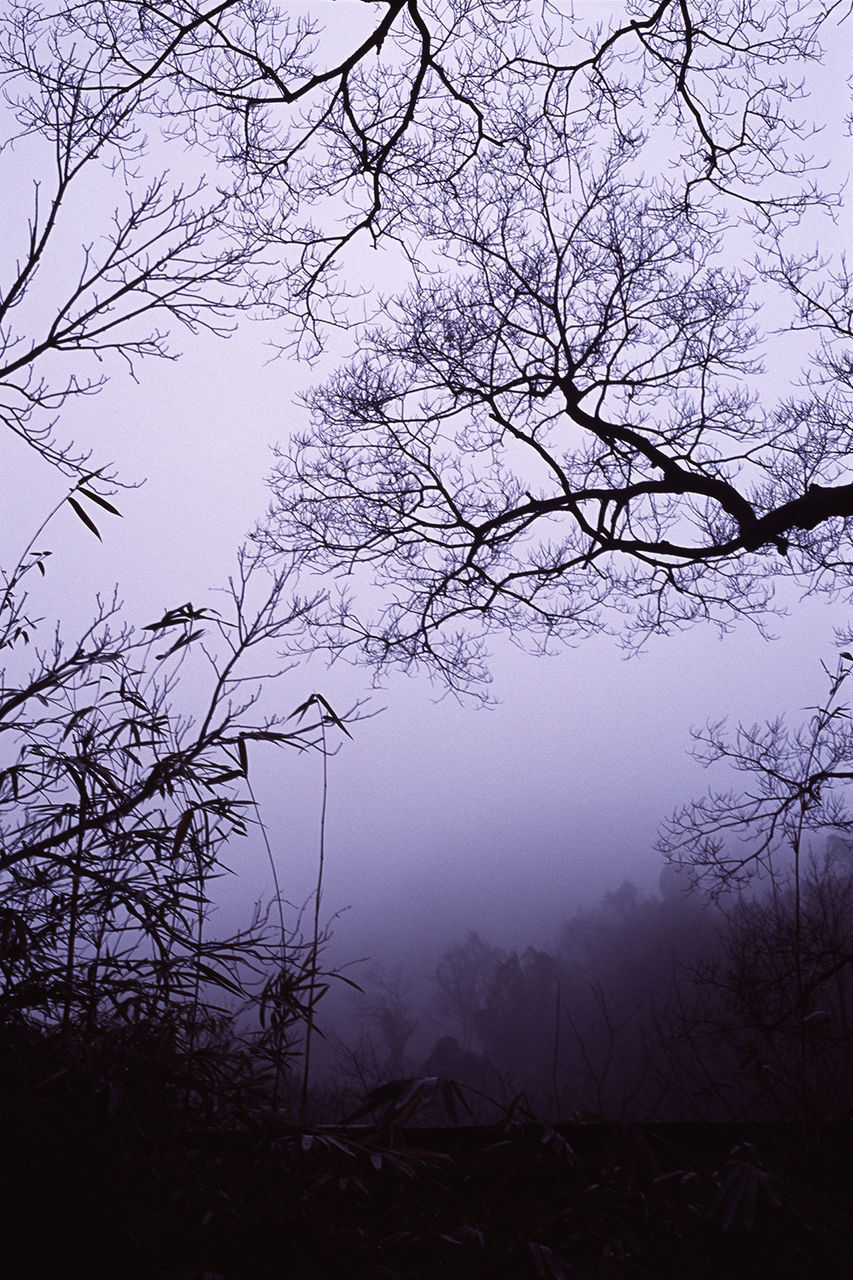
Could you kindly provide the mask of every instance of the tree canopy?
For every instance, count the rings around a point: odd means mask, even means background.
[[[378,665],[427,666],[458,688],[483,675],[483,636],[496,628],[537,645],[611,628],[630,644],[705,617],[722,626],[772,610],[774,583],[786,574],[808,589],[846,590],[850,512],[851,284],[835,224],[844,209],[843,110],[832,84],[847,9],[828,0],[778,4],[757,0],[631,0],[584,15],[560,4],[419,0],[283,10],[261,0],[41,4],[13,0],[0,22],[0,89],[10,110],[3,157],[13,172],[24,156],[33,175],[29,232],[14,238],[0,293],[0,381],[5,425],[76,480],[95,471],[85,451],[57,435],[57,416],[68,397],[97,391],[106,361],[172,355],[171,329],[226,331],[241,311],[274,319],[278,344],[311,356],[333,326],[349,330],[356,355],[307,399],[312,425],[281,450],[261,539],[272,553],[297,553],[307,569],[353,576],[358,589],[331,600],[321,622],[325,639]],[[120,177],[115,214],[69,255],[69,238],[82,203]],[[365,273],[364,247],[385,248]]]
[[[481,91],[486,129],[478,150],[442,181],[408,193],[410,287],[390,298],[353,359],[308,397],[312,425],[281,452],[265,536],[272,547],[295,549],[311,567],[373,582],[379,592],[347,592],[328,609],[335,644],[377,664],[426,665],[458,688],[482,674],[483,636],[498,628],[537,646],[607,628],[633,644],[704,617],[725,628],[743,613],[757,620],[774,607],[774,582],[786,574],[808,589],[846,590],[853,493],[850,470],[850,279],[834,228],[845,176],[820,130],[837,130],[838,103],[817,88],[816,69],[837,8],[683,4],[634,5],[625,24],[589,31],[554,12],[550,31],[528,14],[522,29],[538,52],[516,54]]]

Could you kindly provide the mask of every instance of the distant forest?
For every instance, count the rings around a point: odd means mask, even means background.
[[[507,0],[5,0],[0,9],[0,465],[12,524],[0,553],[0,1252],[8,1276],[191,1280],[407,1279],[739,1280],[765,1271],[777,1280],[848,1280],[853,1249],[853,834],[850,628],[825,644],[827,693],[800,723],[710,724],[693,736],[714,785],[663,821],[661,895],[644,897],[628,882],[567,922],[553,947],[507,952],[472,932],[439,959],[431,1011],[408,1001],[405,973],[334,971],[323,899],[328,761],[367,709],[334,707],[320,689],[285,698],[283,677],[315,655],[367,669],[365,684],[417,674],[457,699],[489,702],[494,637],[543,656],[605,634],[632,652],[693,626],[725,634],[750,622],[768,639],[783,596],[853,601],[853,279],[839,227],[850,190],[845,8],[830,0],[634,0],[619,3]],[[212,606],[163,572],[175,597],[140,624],[106,583],[79,624],[44,616],[42,578],[80,613],[81,575],[67,531],[105,541],[138,487],[104,453],[112,430],[185,433],[148,393],[124,404],[122,390],[202,336],[201,350],[258,321],[274,354],[317,370],[317,383],[295,403],[283,365],[269,497]],[[309,752],[323,769],[317,876],[302,911],[256,789],[262,757],[280,759]],[[268,888],[237,927],[218,929],[217,892],[247,834],[268,860]],[[143,508],[146,539],[156,523],[194,555],[191,482],[199,458],[186,458],[186,511]],[[323,1024],[330,985],[351,987],[360,1033]],[[235,341],[228,372],[253,417],[258,369]]]
[[[358,979],[366,992],[357,1002],[363,1031],[355,1043],[340,1049],[338,1086],[348,1077],[353,1107],[366,1091],[398,1078],[402,1097],[417,1077],[449,1078],[464,1085],[471,1116],[490,1121],[500,1114],[578,1121],[787,1121],[797,1118],[809,1124],[846,1117],[853,1105],[853,843],[833,835],[804,868],[797,906],[794,884],[761,887],[748,895],[704,895],[692,886],[687,872],[670,865],[661,874],[660,896],[645,896],[627,880],[597,906],[567,918],[554,947],[506,952],[473,933],[445,953],[432,976],[432,1007],[417,1009],[407,997],[406,969],[379,966]],[[435,1041],[427,1055],[410,1049],[437,1026]],[[440,1116],[440,1098],[424,1114]]]

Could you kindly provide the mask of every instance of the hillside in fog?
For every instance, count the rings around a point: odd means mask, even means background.
[[[851,279],[843,236],[850,191],[847,12],[823,0],[577,0],[335,0],[6,0],[0,11],[0,1186],[4,1268],[11,1276],[287,1277],[635,1277],[846,1276],[849,1271],[853,860],[851,351]]]

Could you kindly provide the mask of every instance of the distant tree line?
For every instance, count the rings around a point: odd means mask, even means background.
[[[435,1007],[419,1012],[407,1001],[401,979],[362,980],[367,1026],[360,1045],[363,1089],[403,1074],[449,1078],[466,1087],[474,1114],[485,1119],[508,1111],[563,1120],[823,1120],[848,1114],[853,1096],[853,847],[838,839],[805,869],[801,888],[800,945],[810,984],[805,1007],[794,997],[795,908],[792,890],[710,900],[690,891],[685,877],[662,877],[662,894],[645,896],[628,880],[594,907],[567,918],[553,947],[506,951],[473,933],[444,953],[434,973]],[[441,1030],[426,1056],[406,1051],[421,1020]]]
[[[744,1120],[796,1118],[807,1124],[847,1115],[853,1105],[853,822],[847,795],[853,768],[853,737],[844,691],[853,659],[845,650],[834,673],[827,670],[828,695],[803,724],[740,725],[731,733],[717,723],[696,734],[696,753],[706,765],[727,765],[747,778],[742,789],[726,787],[678,809],[663,827],[659,845],[667,857],[659,896],[643,896],[630,881],[567,920],[554,947],[506,952],[473,933],[445,953],[435,970],[436,1020],[445,1029],[425,1059],[404,1055],[416,1023],[397,982],[374,987],[370,1009],[374,1078],[401,1069],[457,1080],[500,1107],[518,1107],[557,1118]]]
[[[318,996],[319,886],[308,952],[300,952],[284,925],[225,942],[210,936],[210,891],[229,845],[255,813],[248,768],[254,744],[320,747],[343,723],[316,694],[289,718],[263,712],[262,686],[297,652],[326,645],[379,666],[423,667],[458,690],[486,677],[484,636],[500,629],[547,651],[560,638],[613,627],[630,643],[704,619],[724,628],[742,614],[761,620],[780,574],[808,589],[846,591],[853,490],[850,480],[850,275],[840,253],[804,250],[804,236],[842,206],[843,178],[818,183],[821,96],[795,107],[840,20],[835,5],[659,3],[606,31],[520,0],[429,7],[412,0],[365,9],[363,31],[323,42],[323,20],[250,0],[38,4],[12,0],[0,16],[0,167],[22,200],[0,268],[0,419],[6,432],[68,485],[60,505],[93,533],[117,512],[114,474],[74,438],[68,419],[113,373],[175,356],[174,332],[227,334],[244,314],[274,320],[280,346],[316,354],[330,330],[353,322],[356,356],[308,398],[311,426],[281,451],[270,512],[232,582],[226,616],[179,603],[136,631],[106,602],[77,640],[46,634],[26,595],[47,564],[43,521],[20,556],[4,550],[0,575],[0,903],[0,1011],[9,1027],[73,1037],[115,1020],[196,1016],[209,992],[244,995],[242,963],[272,957],[257,1006],[278,1076],[300,1022],[309,1048]],[[640,920],[650,903],[608,907],[596,926],[610,939],[600,955],[576,921],[574,950],[456,958],[473,966],[448,1006],[462,1054],[487,1054],[510,1090],[526,1060],[532,1093],[555,1107],[659,1106],[707,1055],[697,1026],[757,1064],[764,1083],[749,1105],[832,1097],[815,1043],[843,1038],[847,946],[843,881],[808,867],[810,843],[821,831],[850,832],[842,790],[853,771],[840,691],[849,667],[840,667],[827,703],[799,737],[778,724],[729,739],[712,725],[699,747],[757,777],[757,791],[714,796],[675,815],[664,842],[723,914],[707,957],[684,953],[718,1003],[711,1013],[664,1003],[672,942],[651,944]],[[382,245],[410,286],[382,310],[383,328],[354,317],[351,249]],[[348,574],[357,568],[377,585],[375,614],[345,594],[284,589],[290,572]],[[659,1054],[640,1078],[652,1022],[682,1056],[668,1078]],[[771,337],[790,382],[771,386],[760,356]],[[194,664],[207,673],[207,692],[191,707],[180,677]],[[734,1068],[723,1063],[701,1087],[720,1108]],[[380,1023],[398,1066],[405,1042],[390,1019]],[[663,932],[698,929],[677,913]],[[271,646],[273,667],[253,660]]]

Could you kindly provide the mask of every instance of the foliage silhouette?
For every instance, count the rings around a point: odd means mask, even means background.
[[[271,551],[296,548],[317,571],[353,575],[353,584],[322,614],[328,643],[377,667],[426,668],[460,691],[487,678],[484,637],[499,630],[539,650],[600,630],[615,630],[629,646],[703,619],[725,629],[743,615],[760,624],[774,608],[773,584],[786,575],[808,589],[847,590],[847,530],[853,499],[848,469],[850,281],[825,221],[835,216],[844,179],[813,135],[835,111],[817,92],[812,69],[834,19],[821,7],[662,4],[639,10],[629,25],[587,33],[568,19],[529,16],[518,41],[541,39],[548,51],[507,59],[506,75],[487,82],[489,137],[444,184],[409,192],[404,225],[412,225],[410,287],[392,298],[349,362],[306,398],[313,423],[281,451],[269,516],[258,535]],[[803,74],[801,123],[789,116],[793,75]],[[823,254],[804,252],[802,243],[825,232]]]
[[[849,654],[843,653],[834,673],[825,668],[828,694],[803,725],[790,727],[782,717],[764,725],[738,725],[733,734],[717,723],[696,734],[696,756],[710,767],[724,763],[747,777],[743,789],[711,790],[703,799],[681,807],[664,827],[659,845],[667,857],[713,895],[729,894],[722,952],[700,975],[711,1000],[698,1016],[695,1031],[706,1046],[715,1037],[740,1059],[741,1076],[752,1075],[753,1100],[746,1107],[754,1112],[762,1096],[777,1108],[810,1122],[847,1107],[851,1048],[848,1014],[853,935],[849,847],[845,839],[853,827],[846,793],[853,773],[853,743],[844,691],[851,672]],[[759,892],[750,898],[742,890],[754,882]],[[821,835],[827,845],[821,858],[815,840]]]
[[[44,559],[36,552],[9,574],[0,611],[0,646],[8,651],[0,682],[0,731],[4,755],[0,784],[0,1022],[10,1034],[28,1028],[90,1046],[111,1027],[119,1041],[145,1034],[163,1037],[183,1056],[188,1089],[195,1064],[205,1061],[204,1029],[247,1003],[266,1026],[257,1046],[259,1067],[268,1041],[277,1070],[300,1049],[301,1028],[326,986],[320,971],[322,934],[318,924],[309,945],[269,924],[269,909],[231,937],[212,936],[210,919],[215,881],[227,872],[235,838],[245,837],[258,818],[249,784],[250,755],[258,743],[279,749],[321,749],[327,725],[346,727],[322,699],[290,715],[262,710],[271,683],[290,669],[275,653],[301,627],[310,602],[291,596],[289,573],[269,574],[245,551],[218,611],[183,605],[137,631],[122,621],[118,601],[102,602],[89,628],[69,645],[58,630],[46,648],[36,648],[30,620],[24,629],[23,578]]]

